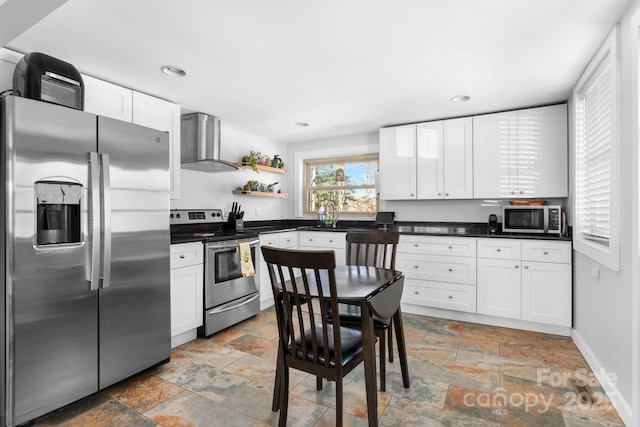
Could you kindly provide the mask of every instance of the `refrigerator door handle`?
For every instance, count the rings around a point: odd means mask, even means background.
[[[110,169],[109,154],[101,154],[102,180],[102,212],[104,229],[103,240],[103,248],[104,252],[103,257],[102,282],[101,288],[106,288],[110,287],[111,267],[112,254],[111,247],[112,240],[111,237],[111,208],[110,185]]]
[[[102,246],[101,237],[101,208],[100,185],[100,170],[98,152],[89,152],[90,179],[90,188],[89,195],[90,199],[89,218],[91,226],[91,257],[89,278],[91,290],[99,290],[101,253]]]

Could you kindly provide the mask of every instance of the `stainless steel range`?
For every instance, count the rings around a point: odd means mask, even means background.
[[[243,277],[238,249],[243,242],[249,244],[253,265],[257,264],[256,253],[259,243],[258,235],[254,233],[227,229],[220,209],[208,209],[203,210],[174,210],[170,211],[171,243],[203,241],[205,253],[204,268],[204,324],[198,331],[200,335],[208,336],[257,314],[260,309],[259,280],[256,274]]]

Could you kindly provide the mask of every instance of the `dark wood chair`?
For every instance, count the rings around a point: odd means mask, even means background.
[[[395,264],[399,233],[387,231],[367,231],[365,232],[349,232],[346,236],[346,265],[353,265],[370,266],[380,268],[395,269]],[[384,319],[374,316],[374,332],[379,339],[380,391],[386,391],[386,368],[385,358],[386,341],[388,344],[389,361],[393,363],[393,336],[392,319]],[[341,307],[340,326],[359,329],[361,325],[360,308],[355,306]]]
[[[362,333],[357,329],[340,327],[334,270],[336,265],[334,251],[321,250],[315,251],[292,250],[263,246],[262,251],[268,270],[273,290],[279,334],[278,359],[274,395],[273,410],[280,409],[279,426],[285,427],[287,418],[289,378],[289,367],[315,375],[318,379],[317,385],[320,390],[322,378],[336,382],[336,426],[343,426],[343,377],[363,361]],[[328,283],[328,294],[324,293],[319,285],[315,293],[310,292],[309,274],[313,276],[317,284]]]

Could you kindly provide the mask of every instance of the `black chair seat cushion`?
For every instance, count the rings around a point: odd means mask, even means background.
[[[346,328],[340,328],[341,349],[342,357],[341,364],[343,367],[361,355],[363,351],[362,342],[362,333],[358,330]],[[329,363],[331,367],[335,367],[335,351],[333,339],[333,326],[328,324],[327,334],[329,338]],[[316,327],[316,337],[318,341],[318,355],[319,363],[324,364],[325,362],[324,352],[323,333],[322,327]],[[306,330],[304,336],[307,348],[307,359],[313,360],[312,340],[313,341],[311,330]],[[296,358],[302,358],[302,351],[300,342],[296,342],[297,353]]]
[[[352,328],[361,328],[361,317],[358,315],[346,314],[344,315],[340,315],[340,324],[345,327]],[[387,329],[390,323],[389,319],[380,319],[375,316],[373,317],[374,325],[374,329]]]

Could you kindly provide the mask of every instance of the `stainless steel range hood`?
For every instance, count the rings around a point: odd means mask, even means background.
[[[218,118],[202,113],[182,114],[181,141],[182,168],[199,171],[214,172],[218,172],[239,170],[240,168],[232,163],[220,159],[220,122]]]

